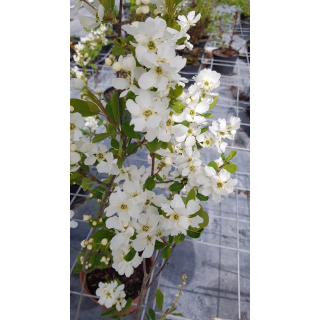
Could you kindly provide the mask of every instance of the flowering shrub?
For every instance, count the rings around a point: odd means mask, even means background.
[[[117,91],[108,102],[101,98],[101,94],[92,92],[84,76],[73,70],[71,74],[73,88],[81,91],[81,99],[71,99],[70,141],[71,145],[71,182],[90,190],[91,199],[96,198],[100,205],[95,217],[83,216],[93,228],[91,238],[82,242],[83,252],[79,254],[75,272],[89,272],[97,268],[105,268],[111,265],[120,275],[131,276],[139,265],[143,263],[144,277],[141,292],[150,286],[156,277],[148,284],[153,268],[147,273],[145,260],[158,251],[156,258],[169,259],[176,245],[184,241],[185,237],[199,238],[210,220],[199,201],[206,201],[211,197],[216,204],[233,192],[237,180],[230,177],[237,170],[237,166],[230,163],[237,152],[231,151],[226,157],[224,153],[229,139],[233,141],[241,119],[234,117],[214,121],[209,125],[207,119],[213,117],[210,111],[217,103],[218,95],[211,91],[220,86],[220,74],[204,68],[194,79],[194,83],[185,91],[183,89],[188,81],[178,73],[186,64],[186,59],[176,54],[176,50],[192,49],[187,31],[201,18],[193,13],[176,17],[175,13],[181,0],[154,1],[157,7],[156,17],[122,26],[128,35],[127,39],[120,37],[114,41],[115,46],[105,62],[117,72],[117,77],[111,81]],[[123,294],[115,293],[124,289],[121,284],[116,290],[116,283],[100,283],[97,292],[101,303],[108,307],[116,305],[113,312],[131,304],[125,302]],[[84,6],[89,7],[95,18],[94,26],[99,30],[105,19],[114,20],[109,16],[114,10],[114,1],[95,1],[95,8],[84,0]],[[124,160],[145,147],[148,151],[148,165],[124,167]],[[205,164],[201,161],[201,148],[216,148],[221,155],[219,159]],[[83,127],[93,128],[99,123],[89,117],[95,117],[105,128],[104,132],[92,135],[91,140],[83,136]],[[102,180],[91,174],[89,166],[95,166],[99,173],[107,173],[109,178]],[[155,187],[169,188],[169,195],[157,194]],[[135,313],[137,319],[142,301],[142,293]],[[175,305],[164,314],[163,319],[175,310]],[[141,13],[145,12],[146,1],[141,1]],[[147,314],[151,319],[155,319],[154,309]],[[121,22],[121,4],[120,0],[119,27]],[[111,144],[111,148],[107,148],[103,141]],[[121,318],[121,312],[113,317]]]

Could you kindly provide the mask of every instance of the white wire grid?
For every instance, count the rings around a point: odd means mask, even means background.
[[[245,183],[239,183],[237,188],[235,188],[235,194],[236,212],[235,217],[231,217],[214,214],[210,212],[209,215],[210,220],[215,219],[226,220],[236,224],[236,247],[221,244],[221,239],[219,244],[208,241],[202,241],[203,236],[199,240],[195,240],[187,238],[185,241],[198,245],[217,248],[220,250],[231,250],[236,252],[237,260],[237,268],[236,272],[237,278],[237,310],[231,310],[229,317],[222,318],[228,320],[234,319],[245,320],[249,320],[249,311],[248,306],[242,311],[243,299],[241,301],[241,278],[246,278],[247,282],[249,277],[241,277],[240,270],[240,255],[243,254],[249,256],[250,252],[248,248],[240,248],[239,224],[245,226],[244,228],[249,229],[250,224],[248,211],[247,216],[241,220],[239,212],[239,194],[246,193],[249,199],[250,189],[248,182],[250,178],[250,173],[247,165],[247,170],[239,171],[235,174],[235,178],[241,181],[245,181]],[[236,86],[236,99],[220,96],[217,105],[222,108],[234,109],[236,117],[249,106],[250,102],[240,101],[240,88],[246,85],[249,86],[250,56],[246,49],[243,54],[246,62],[243,64],[243,60],[237,59],[234,71],[235,75],[221,77],[221,87]],[[97,88],[105,89],[111,86],[111,79],[115,76],[112,69],[103,64],[99,66],[99,74],[97,84]],[[152,286],[147,291],[145,302],[142,307],[140,319],[145,319],[145,313],[149,306],[155,309],[155,300],[150,297],[150,289],[152,292],[161,285],[162,273]],[[250,151],[249,141],[242,145],[234,141],[226,148],[236,150],[245,155],[244,160],[246,162]],[[196,318],[188,318],[188,315],[183,312],[183,301],[184,297],[181,297],[178,304],[182,306],[181,310],[185,317],[170,316],[171,318],[185,320],[209,319],[220,318],[219,314],[212,314],[209,318],[201,316]],[[206,59],[202,56],[199,60],[210,69],[215,64],[223,65],[225,64],[217,63],[212,59]],[[71,193],[72,197],[70,203],[70,207],[77,197],[82,197],[87,198],[87,195],[79,194],[81,188],[80,185],[76,193]],[[89,81],[89,86],[95,87],[95,72],[93,69],[93,74]],[[237,33],[244,37],[244,32],[240,23],[237,28]],[[71,267],[70,274],[71,276],[77,261],[75,259]],[[71,295],[80,295],[80,291],[70,290]],[[214,46],[217,45],[211,41],[213,35],[211,33],[208,43]],[[108,54],[100,56],[100,60],[102,63]],[[92,228],[85,237],[87,241],[90,237]],[[87,319],[87,316],[83,317],[80,310],[79,320],[83,319]],[[160,266],[159,262],[154,270],[159,269],[164,261],[163,259]],[[71,96],[77,97],[78,92],[71,92]],[[245,127],[250,127],[249,120],[248,123],[241,123]],[[134,160],[143,161],[148,161],[144,158],[137,158]],[[97,297],[83,293],[84,297]],[[88,223],[78,219],[74,219],[80,223]],[[165,296],[167,291],[162,290]],[[222,232],[220,237],[225,237]],[[101,313],[104,311],[101,306]],[[227,206],[229,202],[225,200]],[[243,266],[248,269],[248,265]],[[245,270],[246,275],[249,270]],[[236,317],[232,316],[236,313]],[[91,212],[86,213],[91,215]],[[158,316],[161,313],[157,312]],[[131,318],[128,315],[127,319]],[[81,251],[79,246],[79,252]],[[153,273],[151,279],[153,278]]]

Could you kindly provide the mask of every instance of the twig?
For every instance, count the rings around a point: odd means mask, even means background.
[[[165,261],[163,265],[156,275],[151,282],[146,288],[146,289],[150,288],[150,287],[154,282],[155,280],[160,274],[163,270],[172,254],[173,251],[176,245],[175,243],[172,247],[171,254]]]
[[[98,53],[97,60],[97,64],[98,62],[95,78],[95,89],[97,86],[99,72],[99,58],[100,50]]]
[[[139,143],[138,144],[133,150],[133,151],[125,156],[124,155],[123,161],[135,152],[136,152],[136,149],[137,151],[139,147],[145,142],[146,142],[146,139],[144,139]]]
[[[174,180],[167,180],[169,181],[164,181],[162,182],[156,181],[156,183],[167,183],[174,182]]]
[[[154,171],[155,161],[155,155],[156,154],[152,153],[150,155],[152,159],[151,175],[152,177],[154,175]]]
[[[83,281],[82,286],[80,297],[78,304],[77,311],[75,319],[76,320],[78,319],[80,309],[82,297],[83,295],[84,286],[86,281],[86,276],[87,274],[85,273]]]
[[[143,299],[144,291],[146,287],[148,277],[148,273],[146,271],[146,258],[143,258],[143,269],[144,273],[143,282],[141,288],[140,295],[139,293],[139,298],[137,306],[135,313],[134,320],[137,320],[139,315],[139,314]]]
[[[94,181],[103,186],[108,187],[108,184],[103,183],[103,182],[94,176],[88,171],[86,169],[84,165],[80,162],[78,163],[80,166],[85,172],[88,178],[89,178]]]

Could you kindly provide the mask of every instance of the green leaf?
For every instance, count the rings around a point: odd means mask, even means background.
[[[101,316],[102,317],[109,315],[113,315],[115,311],[115,309],[110,309],[112,310],[108,310],[102,313]]]
[[[121,98],[120,99],[120,104],[122,116],[124,114],[126,107],[126,101],[123,97]]]
[[[185,108],[185,106],[182,102],[181,100],[177,100],[173,101],[170,105],[170,106],[176,113],[181,114]]]
[[[155,177],[159,182],[163,182],[163,180],[159,174],[157,173],[154,175]]]
[[[125,50],[122,48],[118,46],[116,46],[111,49],[111,50],[113,54],[117,56],[122,55],[125,53]]]
[[[183,242],[185,239],[185,235],[181,233],[179,234],[178,235],[174,237],[174,242],[177,244]]]
[[[155,187],[156,186],[156,182],[154,181],[154,177],[152,176],[153,177],[148,177],[145,182],[145,189],[152,191]]]
[[[170,89],[168,97],[172,99],[176,99],[177,98],[181,95],[183,91],[183,87],[179,85],[176,85],[175,89]]]
[[[187,40],[187,37],[183,37],[179,39],[178,39],[176,43],[177,45],[178,43],[178,45],[182,43],[186,40]]]
[[[210,161],[207,166],[213,167],[215,170],[218,170],[219,168],[216,162],[212,161]]]
[[[197,193],[196,197],[201,201],[206,201],[210,198],[207,196],[205,196],[199,193]]]
[[[187,235],[192,238],[198,238],[200,237],[203,230],[204,230],[203,228],[199,229],[196,229],[189,226],[189,229],[187,231]]]
[[[187,121],[185,120],[181,122],[181,124],[187,127],[189,127],[190,123]]]
[[[131,125],[130,127],[130,122],[129,120],[125,120],[122,125],[122,129],[124,133],[127,137],[135,139],[139,139],[140,137],[140,135],[134,131],[134,125]]]
[[[82,188],[85,192],[89,187],[90,189],[90,187],[93,183],[91,179],[87,178],[83,178],[82,183]]]
[[[154,310],[150,308],[149,307],[149,311],[148,312],[151,319],[151,320],[155,320],[156,315]]]
[[[211,113],[207,113],[202,116],[205,118],[209,118],[213,117],[213,114]]]
[[[165,150],[166,148],[167,150],[168,144],[167,142],[163,142],[161,146],[161,148]]]
[[[225,156],[223,152],[221,155],[221,157],[224,161],[225,160]]]
[[[101,229],[97,231],[91,236],[93,238],[95,243],[99,243],[104,239],[106,238],[108,241],[112,239],[115,234],[115,232],[111,229]]]
[[[118,95],[116,91],[111,98],[111,103],[113,115],[115,119],[116,124],[119,124],[119,117],[118,102],[119,104]]]
[[[233,150],[229,153],[229,154],[227,158],[227,161],[230,162],[234,156],[235,156],[237,152]]]
[[[213,97],[213,102],[210,104],[209,109],[209,110],[213,108],[214,108],[217,103],[218,99],[218,95]]]
[[[128,253],[125,258],[126,261],[128,262],[132,260],[133,260],[133,259],[136,255],[136,251],[133,247]]]
[[[161,254],[161,258],[163,259],[167,259],[171,254],[171,250],[170,246],[166,246],[168,247],[164,248]]]
[[[82,270],[82,266],[83,265],[77,264],[73,271],[74,274],[79,274]]]
[[[119,149],[119,141],[115,140],[117,139],[112,139],[111,142],[111,146],[116,149]]]
[[[113,121],[114,122],[116,122],[114,117],[112,109],[113,109],[112,106],[111,100],[107,102],[105,108],[108,114]]]
[[[205,228],[209,223],[209,217],[207,212],[206,211],[202,211],[201,209],[201,211],[197,213],[197,215],[203,218],[203,222],[199,224],[200,229],[201,228]]]
[[[126,41],[127,45],[131,40],[132,42],[134,38],[133,35],[128,35],[128,37],[127,37]]]
[[[145,313],[145,317],[146,315],[147,320],[151,320],[151,318],[149,314],[147,313]]]
[[[90,101],[90,107],[89,105],[87,101],[82,100],[78,99],[72,99],[74,98],[70,99],[70,106],[74,107],[74,109],[73,113],[77,112],[81,114],[84,117],[93,116],[99,113],[100,113],[100,111],[94,103],[92,106]]]
[[[186,200],[186,205],[191,199],[195,200],[196,195],[196,191],[193,189],[191,189],[188,194]]]
[[[155,294],[156,299],[156,303],[158,307],[160,310],[161,312],[163,307],[163,302],[164,298],[163,293],[158,289],[156,289]]]
[[[183,189],[184,185],[183,183],[179,182],[177,182],[177,181],[173,183],[169,188],[170,191],[175,192],[181,191]]]
[[[129,297],[127,300],[126,304],[122,309],[122,311],[124,311],[130,308],[130,307],[132,303],[132,298]]]
[[[98,107],[94,102],[88,101],[87,102],[90,112],[93,112],[97,114],[100,113],[100,109]]]
[[[138,145],[138,143],[136,142],[129,144],[126,149],[127,154],[130,154]]]
[[[147,143],[147,147],[150,153],[153,153],[161,148],[162,142],[163,141],[159,141],[156,137],[153,141]]]
[[[121,169],[123,165],[123,159],[118,159],[117,161],[117,165],[119,169]]]
[[[93,139],[92,142],[92,143],[96,143],[104,140],[113,134],[114,133],[102,133],[100,134],[96,134]]]
[[[159,250],[165,247],[166,245],[164,243],[157,240],[155,242],[155,250]]]
[[[202,134],[208,130],[207,126],[206,128],[205,126],[203,129],[202,127],[200,134]]]
[[[237,171],[237,166],[234,164],[229,164],[224,166],[220,169],[224,169],[226,170],[230,173],[233,173]]]
[[[180,313],[173,313],[171,314],[175,316],[179,316],[183,317],[184,316]]]

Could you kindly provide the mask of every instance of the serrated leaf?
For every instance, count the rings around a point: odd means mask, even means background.
[[[96,143],[104,140],[112,135],[114,133],[102,133],[100,134],[96,134],[93,139],[92,142],[92,143]]]
[[[161,254],[161,258],[164,259],[168,259],[166,258],[170,257],[171,253],[171,249],[168,245],[166,248],[164,248]]]
[[[174,243],[178,244],[179,243],[183,242],[185,238],[185,235],[183,234],[178,234],[178,235],[174,237]]]
[[[216,162],[212,161],[211,161],[206,165],[212,167],[216,170],[220,169],[219,168]]]
[[[169,190],[173,192],[177,192],[182,190],[184,186],[184,184],[176,181],[177,182],[174,182],[171,186],[170,184]]]
[[[145,182],[144,187],[145,185],[145,189],[152,191],[155,187],[156,186],[156,182],[154,181],[154,177],[148,177]]]
[[[218,99],[218,95],[217,95],[213,97],[213,102],[210,104],[209,109],[209,110],[213,108],[214,108],[217,103]]]
[[[127,137],[135,139],[139,139],[140,137],[140,135],[136,132],[134,130],[134,125],[131,125],[130,127],[130,122],[129,120],[125,120],[122,125],[122,129],[124,133]]]
[[[156,289],[155,294],[156,299],[156,303],[158,307],[160,310],[161,312],[163,307],[163,302],[164,298],[163,293],[158,289]]]
[[[193,199],[194,201],[196,196],[196,191],[193,189],[191,189],[188,194],[186,198],[186,204],[191,200]]]
[[[134,248],[132,248],[125,257],[125,260],[128,262],[132,260],[133,260],[133,259],[136,255],[137,252],[136,251]]]
[[[234,164],[229,164],[224,166],[220,169],[224,169],[226,170],[230,173],[233,173],[237,171],[237,166]]]

